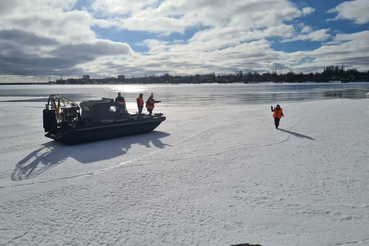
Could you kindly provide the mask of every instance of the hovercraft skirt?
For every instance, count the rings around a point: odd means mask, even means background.
[[[53,139],[64,144],[70,145],[103,140],[115,138],[132,135],[147,133],[152,131],[162,123],[166,118],[161,116],[160,118],[144,121],[139,122],[121,123],[116,123],[101,125],[85,127],[77,127],[69,130],[62,135],[57,135],[48,133],[45,136]]]

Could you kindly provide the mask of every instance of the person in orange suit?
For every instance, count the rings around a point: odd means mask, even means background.
[[[144,94],[140,93],[136,100],[137,101],[137,105],[139,112],[139,114],[142,114],[143,107],[144,103],[143,99],[143,95]]]
[[[276,108],[273,109],[273,106],[271,106],[271,110],[273,113],[274,120],[276,129],[278,129],[280,120],[283,116],[284,118],[283,109],[279,106],[281,105],[277,105]]]
[[[151,95],[146,102],[146,107],[149,113],[149,115],[152,115],[152,112],[154,108],[156,102],[157,103],[161,102],[162,101],[158,101],[154,100],[154,97],[152,92]]]

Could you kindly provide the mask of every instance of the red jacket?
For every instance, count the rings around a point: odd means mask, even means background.
[[[139,107],[143,107],[144,103],[143,99],[141,97],[137,97],[137,106]]]
[[[282,112],[283,110],[281,107],[278,111],[275,107],[274,110],[273,116],[274,118],[278,118],[281,119],[283,114]]]
[[[146,102],[146,108],[150,110],[154,109],[155,100],[150,97]]]

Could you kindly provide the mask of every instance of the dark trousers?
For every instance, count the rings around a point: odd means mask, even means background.
[[[141,106],[142,107],[138,107],[139,113],[140,114],[142,114],[143,107]]]
[[[152,109],[148,109],[149,115],[152,115],[152,111],[154,111]]]
[[[126,113],[126,109],[125,105],[121,104],[122,105],[119,105],[117,109],[119,114],[123,114]]]
[[[275,123],[275,127],[278,128],[280,120],[279,118],[275,117],[274,119]]]

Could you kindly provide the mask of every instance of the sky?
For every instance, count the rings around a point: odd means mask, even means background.
[[[218,74],[233,73],[237,71],[262,73],[275,70],[279,73],[291,71],[308,73],[317,71],[321,72],[325,66],[337,65],[364,71],[369,70],[369,0],[344,1],[340,0],[235,0],[231,1],[211,0],[52,0],[0,0],[0,82],[29,82],[54,80],[60,78],[79,78],[86,74],[93,78],[115,77],[121,75],[132,77],[168,74],[175,75],[206,74],[214,72]]]

